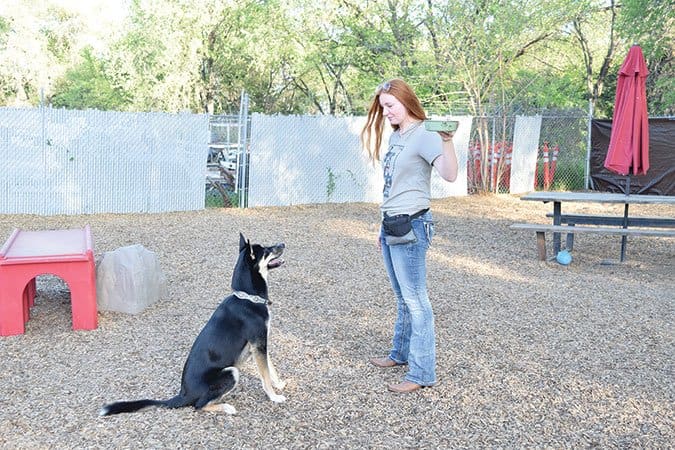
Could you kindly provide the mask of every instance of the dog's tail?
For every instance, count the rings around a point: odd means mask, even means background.
[[[187,404],[182,397],[180,395],[168,400],[157,400],[147,399],[131,401],[122,401],[104,405],[99,412],[99,416],[106,416],[124,413],[132,413],[151,406],[157,406],[171,408],[178,408],[183,406],[187,406]]]

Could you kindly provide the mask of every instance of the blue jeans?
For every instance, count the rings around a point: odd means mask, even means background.
[[[397,302],[397,318],[395,323],[392,349],[388,357],[400,364],[408,363],[408,372],[405,379],[420,385],[429,386],[436,383],[436,374],[434,317],[426,286],[426,254],[433,236],[433,223],[430,211],[412,221],[412,227],[417,240],[412,243],[388,246],[381,231],[380,238],[384,262]]]

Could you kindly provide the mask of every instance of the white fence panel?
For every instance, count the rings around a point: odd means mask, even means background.
[[[0,108],[0,162],[4,170],[0,180],[0,214],[76,214],[180,211],[204,208],[204,191],[209,138],[208,115],[153,113],[136,113]],[[381,165],[370,163],[361,146],[359,135],[365,122],[365,117],[297,116],[271,116],[252,114],[249,151],[248,206],[281,206],[333,202],[381,202],[383,183]],[[516,124],[512,181],[524,178],[526,186],[532,186],[533,155],[542,118],[518,118]],[[459,175],[455,182],[449,184],[432,171],[432,198],[467,195],[467,159],[473,119],[469,116],[456,116],[460,124],[454,140],[459,162]],[[519,159],[522,146],[528,147],[527,158]],[[385,134],[383,145],[389,140]]]
[[[455,120],[459,122],[458,128],[454,135],[453,140],[458,160],[458,174],[457,178],[454,182],[449,183],[444,180],[433,169],[431,181],[431,194],[432,198],[442,198],[454,196],[463,196],[468,195],[468,182],[467,165],[469,144],[471,136],[473,116],[450,116],[448,120]]]
[[[535,175],[542,119],[542,116],[517,116],[514,131],[510,187],[510,193],[517,194],[528,192],[534,190]]]
[[[204,179],[209,137],[208,115],[152,113],[134,113],[40,109],[22,109],[0,108],[0,159],[5,175],[0,180],[0,213],[18,213],[47,215],[60,214],[159,212],[204,209]]]
[[[360,150],[359,133],[365,119],[360,117],[300,116],[269,116],[253,113],[251,123],[250,161],[248,206],[279,206],[314,203],[338,202],[375,201],[380,197],[382,175],[378,169],[368,162],[367,155]]]
[[[360,143],[359,136],[366,117],[296,116],[269,116],[253,113],[251,124],[248,206],[283,206],[301,204],[336,202],[381,202],[383,178],[380,164],[371,164]],[[460,175],[455,183],[446,183],[435,173],[432,178],[432,194],[434,198],[467,194],[466,164],[471,122],[471,117],[459,117],[461,128],[455,139],[460,165]],[[383,140],[386,146],[388,135]]]

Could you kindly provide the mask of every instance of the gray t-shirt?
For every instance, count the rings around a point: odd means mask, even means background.
[[[404,214],[413,214],[430,206],[430,180],[433,161],[442,154],[442,140],[438,133],[425,130],[424,125],[420,124],[413,129],[401,136],[397,130],[390,135],[388,150],[383,159],[384,182],[383,199],[381,210],[389,215]]]

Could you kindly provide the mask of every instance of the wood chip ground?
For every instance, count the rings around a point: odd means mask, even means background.
[[[136,315],[100,311],[98,330],[72,332],[68,288],[58,279],[46,276],[38,278],[38,295],[25,335],[0,338],[0,449],[60,448],[77,449],[118,448],[272,448],[276,449],[395,448],[672,448],[675,437],[675,280],[675,241],[661,238],[628,238],[627,261],[619,265],[620,238],[577,235],[571,265],[537,261],[535,234],[508,229],[512,222],[535,221],[545,223],[550,206],[501,195],[442,199],[432,202],[436,233],[428,257],[428,285],[435,312],[439,385],[406,396],[388,393],[385,384],[403,379],[404,368],[379,369],[368,364],[368,357],[387,354],[396,308],[376,245],[378,209],[376,204],[332,204],[276,208],[220,209],[162,214],[113,214],[78,216],[0,215],[0,239],[5,240],[15,227],[30,230],[91,226],[97,255],[131,244],[140,244],[157,254],[168,281],[169,296]],[[275,404],[266,399],[251,362],[244,367],[240,384],[228,401],[239,410],[235,417],[185,409],[151,410],[101,419],[96,414],[103,403],[124,399],[169,398],[178,391],[183,361],[195,337],[221,299],[227,294],[240,231],[255,242],[286,244],[286,265],[270,274],[273,317],[270,352],[282,377],[288,381],[285,404]],[[574,205],[566,212],[620,214],[622,208],[610,205]],[[636,214],[674,217],[674,211],[665,207],[635,207]]]

